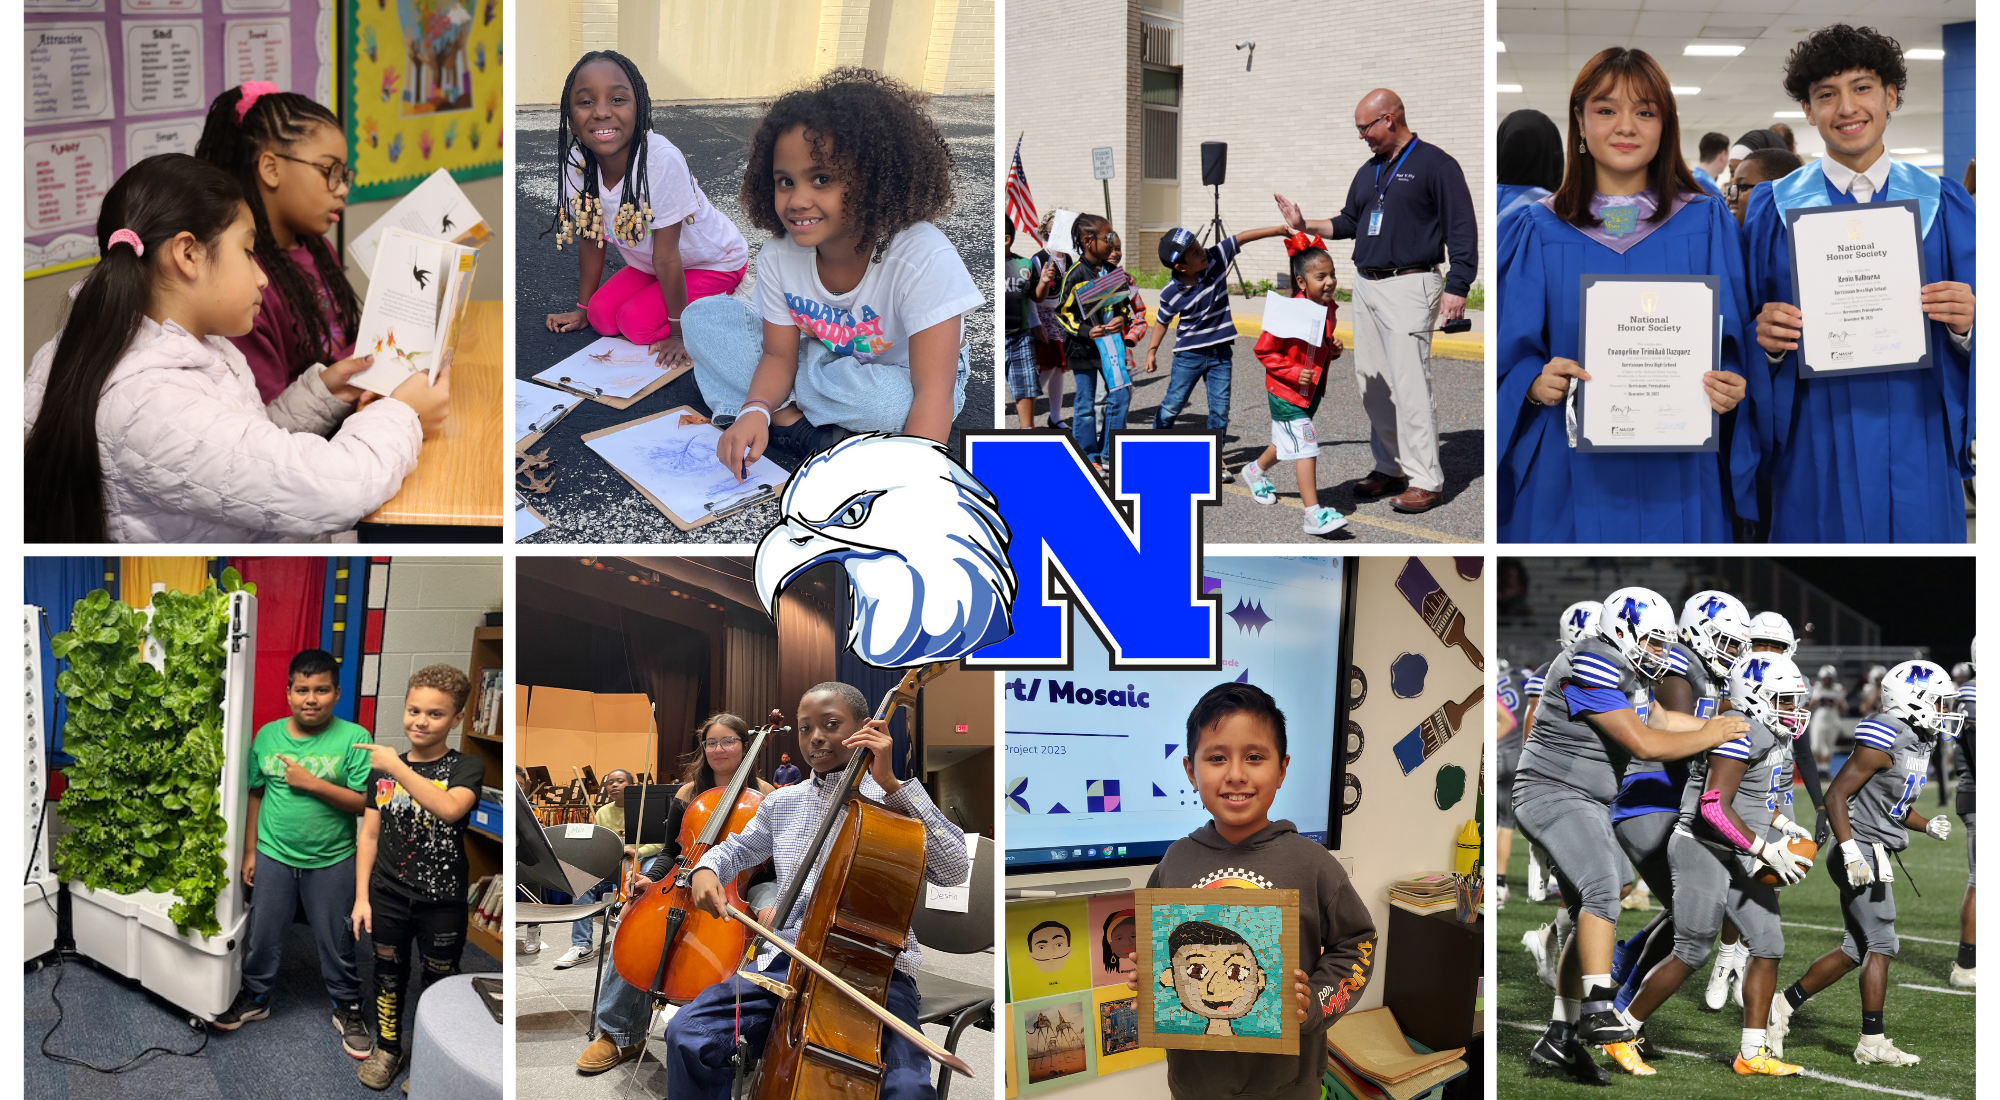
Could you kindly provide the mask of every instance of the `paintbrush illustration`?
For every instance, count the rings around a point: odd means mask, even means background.
[[[1404,773],[1408,774],[1426,760],[1455,735],[1469,711],[1478,704],[1485,690],[1483,685],[1473,689],[1462,702],[1448,700],[1423,719],[1417,726],[1391,749]]]
[[[1396,580],[1396,586],[1437,637],[1448,645],[1460,646],[1473,666],[1484,671],[1483,656],[1466,636],[1464,616],[1418,558],[1411,557]]]

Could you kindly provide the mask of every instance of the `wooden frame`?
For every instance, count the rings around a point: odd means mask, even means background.
[[[1135,892],[1138,927],[1139,1044],[1144,1047],[1282,1054],[1299,1051],[1297,1006],[1291,992],[1299,962],[1298,890],[1141,889]],[[1174,969],[1167,947],[1175,930],[1191,922],[1203,922],[1237,934],[1250,948],[1261,976],[1261,989],[1234,1015],[1216,1015],[1188,1010],[1182,997],[1167,998],[1161,984],[1162,972]],[[1221,1024],[1232,1033],[1218,1034],[1189,1030],[1189,1016],[1209,1018],[1211,1028]],[[1277,1018],[1274,1031],[1268,1015],[1274,1011]]]

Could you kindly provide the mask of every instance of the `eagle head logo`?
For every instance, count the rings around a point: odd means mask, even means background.
[[[1018,584],[1006,550],[1011,536],[993,495],[936,442],[919,437],[877,432],[853,436],[809,458],[789,483],[782,498],[783,521],[765,534],[756,553],[755,580],[767,611],[774,614],[778,596],[794,580],[822,562],[839,562],[847,573],[854,609],[848,648],[872,666],[890,668],[958,659],[1012,634],[1011,608]]]

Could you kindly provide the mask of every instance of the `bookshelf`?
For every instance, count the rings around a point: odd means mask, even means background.
[[[499,699],[488,700],[485,684],[486,671],[503,669],[504,627],[482,626],[474,629],[467,671],[473,687],[460,728],[459,751],[480,760],[484,767],[483,786],[504,791],[504,723],[498,715]],[[475,809],[475,819],[466,834],[469,877],[473,883],[502,869],[503,841],[498,832],[482,827]],[[467,940],[504,963],[505,959],[500,938],[487,930],[468,924]],[[476,721],[492,703],[495,713],[491,728],[480,734],[473,729]]]

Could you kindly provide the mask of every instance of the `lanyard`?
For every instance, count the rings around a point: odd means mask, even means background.
[[[1420,139],[1414,135],[1392,167],[1390,186],[1395,182],[1397,172],[1410,153],[1416,147]],[[1374,181],[1377,192],[1378,208],[1382,206],[1385,199],[1387,189],[1381,185],[1380,176],[1381,163],[1377,162]]]

